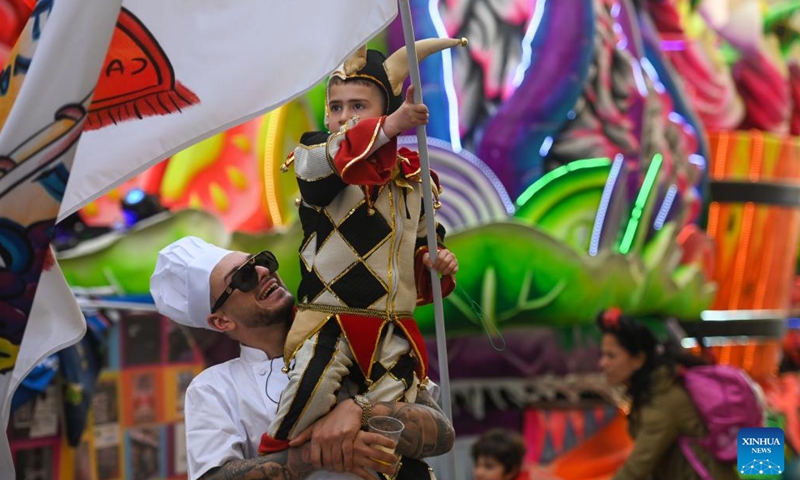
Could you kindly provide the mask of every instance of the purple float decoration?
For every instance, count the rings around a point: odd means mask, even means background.
[[[437,220],[444,225],[449,234],[462,230],[504,219],[514,213],[514,206],[504,187],[488,166],[477,157],[465,150],[456,153],[448,143],[438,139],[428,138],[428,144],[431,167],[438,173],[443,191],[440,198],[442,207],[436,211]],[[415,149],[417,141],[415,136],[400,136],[397,145]]]
[[[478,155],[494,171],[513,197],[517,196],[543,173],[541,151],[544,142],[558,132],[567,120],[567,115],[581,94],[592,56],[592,46],[595,29],[592,0],[555,1],[537,0],[535,15],[541,15],[540,19],[534,18],[529,29],[533,36],[530,46],[531,53],[529,66],[518,88],[486,125],[477,151]]]
[[[420,63],[420,75],[422,83],[423,100],[430,112],[430,121],[426,127],[428,137],[440,139],[451,143],[456,151],[460,150],[460,139],[458,129],[458,106],[452,78],[452,63],[451,56],[454,52],[447,50],[431,55]],[[409,0],[416,34],[419,39],[442,37],[448,36],[437,8],[438,1],[433,0]],[[394,51],[405,45],[400,17],[388,29],[388,39],[389,51]]]

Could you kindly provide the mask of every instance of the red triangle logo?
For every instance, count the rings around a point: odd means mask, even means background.
[[[122,7],[90,108],[85,130],[92,130],[127,121],[141,119],[151,116],[173,114],[200,102],[200,98],[176,80],[173,69],[168,57],[155,38],[142,22],[127,9]]]

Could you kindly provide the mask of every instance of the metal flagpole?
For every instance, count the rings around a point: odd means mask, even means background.
[[[447,418],[452,422],[452,405],[449,378],[448,358],[443,314],[442,291],[438,273],[430,269],[435,320],[442,407]],[[427,241],[430,258],[435,263],[437,252],[437,247],[431,182],[426,130],[425,125],[418,125],[416,130],[421,167],[424,207],[426,214]],[[422,103],[422,88],[415,42],[415,37],[409,2],[408,0],[399,0],[399,6],[408,58],[410,78],[414,89],[414,103]],[[443,456],[445,461],[445,480],[455,480],[455,458],[454,451],[452,450]]]

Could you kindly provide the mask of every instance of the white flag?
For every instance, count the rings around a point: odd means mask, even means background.
[[[124,0],[123,13],[106,61],[90,113],[90,129],[80,143],[71,179],[63,201],[59,219],[63,218],[133,175],[203,139],[270,110],[305,92],[336,68],[345,58],[388,25],[397,14],[396,0],[169,0]]]
[[[48,355],[78,340],[85,333],[85,321],[50,251],[50,237],[84,124],[88,116],[90,101],[120,9],[121,0],[40,0],[0,75],[0,426],[5,428],[9,419],[11,397],[18,384],[37,363]],[[7,439],[4,434],[0,443],[0,478],[15,478]]]

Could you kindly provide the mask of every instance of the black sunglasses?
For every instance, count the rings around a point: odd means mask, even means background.
[[[266,267],[270,272],[277,272],[279,265],[277,260],[272,252],[267,251],[263,251],[252,256],[236,269],[229,284],[211,309],[211,313],[215,313],[225,302],[236,289],[245,292],[251,292],[257,285],[259,280],[256,266]]]

